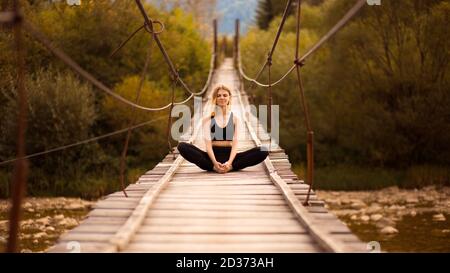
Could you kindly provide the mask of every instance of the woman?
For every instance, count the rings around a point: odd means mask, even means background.
[[[210,117],[203,118],[203,124],[206,148],[206,153],[192,144],[181,142],[178,145],[178,149],[181,155],[187,160],[195,164],[203,170],[212,171],[219,173],[226,173],[233,170],[238,170],[255,165],[261,162],[268,156],[268,152],[256,147],[246,151],[237,153],[239,120],[231,111],[231,92],[229,88],[223,85],[219,85],[213,90],[212,99],[212,104],[215,105],[216,111],[212,112]]]

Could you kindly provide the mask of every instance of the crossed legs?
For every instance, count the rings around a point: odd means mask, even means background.
[[[184,158],[190,162],[195,164],[203,170],[212,171],[214,166],[212,162],[207,153],[201,150],[194,145],[183,142],[178,143],[178,149],[180,153]],[[233,171],[244,169],[244,168],[258,164],[265,160],[269,153],[268,151],[262,151],[259,147],[255,147],[246,151],[237,153],[235,158],[232,163]],[[219,162],[223,163],[228,159],[218,159]]]

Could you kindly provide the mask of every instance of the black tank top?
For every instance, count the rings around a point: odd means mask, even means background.
[[[211,116],[211,140],[233,140],[234,132],[233,114],[231,111],[230,117],[226,126],[223,128],[218,125],[214,116]]]

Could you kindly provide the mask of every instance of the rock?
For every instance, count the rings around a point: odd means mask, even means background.
[[[0,222],[0,228],[6,227],[8,225],[9,221],[7,220],[3,220],[1,221]]]
[[[391,226],[386,226],[388,227],[383,227],[385,228],[381,229],[380,233],[383,234],[387,234],[385,235],[392,234],[397,234],[399,231],[395,228]]]
[[[34,236],[31,234],[23,234],[23,232],[20,236],[20,238],[25,239],[30,239]]]
[[[33,239],[33,244],[38,244],[39,242],[36,238],[34,241]]]
[[[36,211],[32,208],[28,208],[27,211],[27,212],[32,213]]]
[[[6,238],[5,238],[1,236],[0,237],[0,245],[6,245],[7,241]]]
[[[54,220],[60,220],[64,219],[64,215],[63,214],[59,214],[54,217],[52,217],[56,219]]]
[[[31,253],[33,252],[29,249],[23,249],[22,248],[21,253]]]
[[[36,222],[42,225],[49,225],[50,223],[50,219],[52,219],[48,216],[42,218],[40,218],[36,220]]]
[[[341,202],[343,205],[347,205],[352,203],[352,200],[343,198],[342,200],[341,198]]]
[[[376,203],[372,204],[371,204],[369,208],[367,208],[366,212],[369,214],[375,214],[381,211],[382,211],[383,208],[378,204]]]
[[[370,220],[376,222],[383,218],[384,217],[380,214],[374,214],[370,216]]]
[[[45,228],[45,231],[47,232],[51,231],[49,232],[54,232],[55,230],[55,228],[51,226],[49,226]]]
[[[24,202],[23,208],[28,208],[32,207],[32,204],[30,202],[26,202],[25,204]]]
[[[60,219],[59,224],[67,227],[72,227],[78,225],[78,221],[76,219],[70,218],[65,218],[61,220]]]
[[[427,202],[432,202],[436,199],[432,196],[426,195],[424,197],[423,195],[423,200]]]
[[[44,232],[40,232],[35,234],[34,233],[33,238],[38,239],[42,238],[43,237],[47,236],[48,235]]]
[[[335,206],[339,206],[341,205],[341,201],[338,199],[327,199],[325,200],[328,205]]]
[[[415,210],[412,210],[410,213],[411,216],[414,217],[418,214],[417,213]]]
[[[353,202],[352,200],[351,207],[351,208],[356,209],[361,209],[367,206],[363,201],[358,200],[354,200]]]
[[[367,222],[370,220],[370,217],[366,215],[362,215],[360,218],[362,221]]]
[[[419,202],[419,201],[417,197],[410,197],[406,198],[406,203],[413,204],[415,204]]]
[[[407,207],[403,206],[396,205],[392,205],[388,207],[388,210],[394,211],[399,210],[403,210]]]
[[[441,233],[450,233],[450,229],[445,229],[441,231],[443,232]]]
[[[54,216],[54,219],[59,220],[61,220],[65,218],[63,214],[59,214],[59,215]]]
[[[400,218],[407,214],[408,214],[408,212],[403,210],[399,210],[396,212],[396,216],[400,217]]]
[[[396,224],[396,223],[393,219],[389,219],[389,218],[384,217],[382,218],[378,221],[376,222],[376,226],[380,229],[381,229],[388,226],[395,226]]]
[[[85,206],[83,204],[79,203],[72,203],[67,205],[66,204],[65,209],[74,210],[81,210],[85,209]]]
[[[357,218],[357,215],[353,215],[349,218],[354,221],[357,220],[358,216]]]
[[[446,221],[446,220],[445,216],[441,213],[439,214],[437,214],[433,215],[433,221]]]

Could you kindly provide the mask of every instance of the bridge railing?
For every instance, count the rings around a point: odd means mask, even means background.
[[[306,183],[310,185],[304,205],[308,205],[310,194],[313,187],[314,177],[314,132],[312,128],[308,106],[305,95],[301,73],[301,68],[303,68],[307,59],[313,55],[319,48],[347,24],[362,8],[366,4],[366,0],[357,0],[351,9],[313,46],[302,56],[299,55],[299,48],[301,25],[301,0],[296,0],[297,11],[296,14],[296,39],[295,56],[293,60],[293,65],[277,81],[272,81],[271,74],[272,58],[278,44],[279,38],[283,30],[284,25],[294,0],[287,0],[283,15],[276,34],[275,38],[269,51],[266,60],[254,78],[249,77],[244,71],[242,65],[239,42],[239,20],[236,20],[235,26],[234,57],[234,61],[236,68],[239,72],[241,80],[241,84],[245,79],[252,84],[246,92],[251,92],[256,85],[267,89],[268,113],[269,113],[268,120],[267,132],[271,132],[271,115],[272,93],[272,87],[283,81],[292,71],[296,70],[298,90],[303,111],[307,138],[306,149],[307,166],[306,177]],[[267,67],[268,73],[268,84],[257,81]],[[250,98],[254,98],[253,94],[249,93]],[[269,139],[269,147],[271,146]]]
[[[186,103],[195,96],[204,94],[210,85],[214,70],[217,66],[217,21],[214,20],[214,32],[213,49],[208,77],[202,89],[195,93],[183,80],[174,66],[158,35],[164,31],[164,25],[161,21],[150,19],[140,0],[134,0],[144,19],[144,24],[135,31],[111,53],[111,57],[119,50],[137,33],[142,30],[147,31],[158,46],[170,70],[172,83],[171,102],[167,105],[155,108],[139,105],[140,94],[150,60],[150,50],[147,56],[146,61],[142,71],[140,83],[136,93],[135,102],[131,101],[119,95],[84,69],[62,50],[57,47],[24,16],[21,12],[19,0],[12,0],[12,10],[7,10],[7,2],[3,3],[0,15],[0,23],[5,27],[11,27],[14,32],[14,44],[16,51],[17,73],[18,111],[17,122],[18,126],[17,135],[17,153],[16,158],[0,162],[0,165],[14,163],[14,169],[13,173],[11,207],[9,219],[9,234],[6,252],[17,252],[19,225],[21,214],[21,205],[24,198],[28,171],[28,159],[34,157],[62,150],[91,142],[114,135],[127,132],[120,164],[120,179],[123,192],[127,196],[124,183],[125,162],[131,131],[159,120],[155,119],[134,126],[135,117],[130,123],[128,128],[85,140],[40,152],[30,155],[26,155],[25,146],[25,133],[27,125],[26,119],[27,115],[27,95],[24,87],[25,65],[23,34],[24,30],[43,45],[59,59],[83,78],[105,93],[117,100],[133,108],[133,116],[136,117],[136,110],[151,111],[161,111],[169,108],[167,132],[169,151],[172,151],[169,136],[171,121],[171,112],[174,105]],[[174,102],[174,93],[177,83],[191,95],[181,102]],[[154,30],[154,24],[160,25],[160,29]]]

